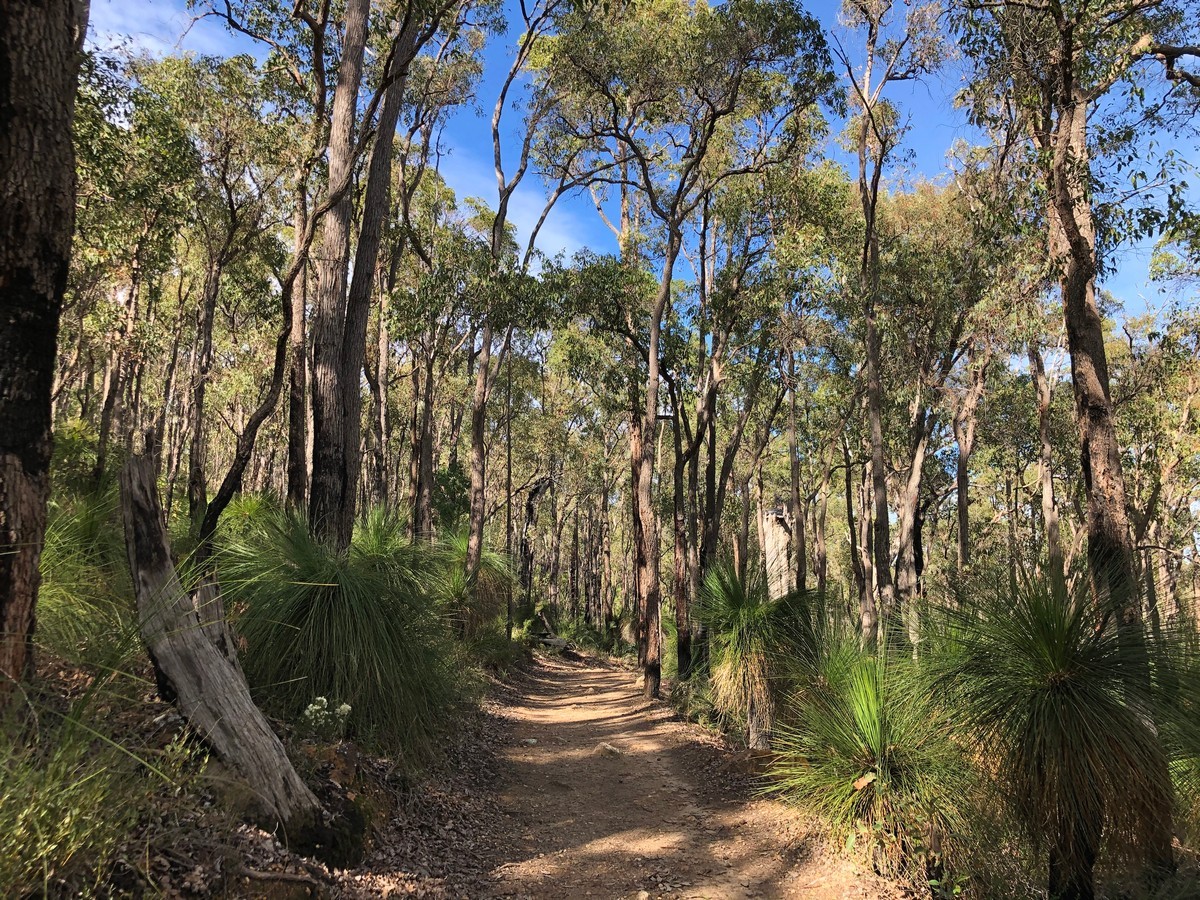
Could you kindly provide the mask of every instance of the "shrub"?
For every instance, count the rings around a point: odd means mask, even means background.
[[[104,667],[112,666],[137,645],[136,620],[115,490],[70,494],[51,503],[41,561],[42,583],[39,591],[37,640],[40,644],[64,659]]]
[[[776,760],[769,772],[771,787],[820,816],[845,847],[866,854],[881,873],[926,879],[941,875],[943,861],[956,853],[965,824],[964,809],[973,791],[967,763],[953,739],[954,727],[948,716],[931,698],[928,682],[907,655],[889,653],[884,641],[876,653],[861,650],[853,636],[832,639],[806,665],[808,671],[787,704],[787,723],[779,729]]]
[[[746,722],[749,746],[765,749],[775,720],[776,696],[789,658],[804,649],[806,618],[810,618],[813,598],[806,594],[794,593],[777,600],[771,598],[765,576],[755,567],[743,578],[731,564],[719,563],[710,570],[701,589],[696,611],[698,619],[708,629],[709,683],[712,702],[725,717]]]
[[[438,585],[438,595],[455,625],[458,634],[468,640],[477,636],[490,626],[494,626],[506,609],[510,590],[515,586],[508,558],[502,553],[484,547],[473,584],[466,579],[466,566],[468,547],[468,534],[465,530],[446,534],[436,547],[441,556],[444,570]]]
[[[315,695],[326,697],[332,705],[349,704],[348,730],[364,738],[412,754],[426,747],[458,698],[454,651],[444,622],[435,609],[428,573],[441,571],[438,559],[427,548],[402,541],[403,526],[380,514],[369,515],[358,529],[349,554],[341,555],[310,535],[305,520],[292,514],[276,514],[262,527],[226,544],[221,555],[222,585],[228,597],[241,608],[236,623],[247,644],[243,665],[253,690],[268,707],[295,721]]]
[[[1164,669],[1152,672],[1147,647],[1118,634],[1113,617],[1106,616],[1086,591],[1070,598],[1036,583],[1012,597],[1008,590],[981,593],[954,612],[953,645],[944,655],[939,685],[951,697],[984,758],[992,761],[999,790],[1035,847],[1049,856],[1048,881],[1052,896],[1091,896],[1094,864],[1101,849],[1132,861],[1154,857],[1171,804],[1171,788],[1163,745],[1149,719]]]

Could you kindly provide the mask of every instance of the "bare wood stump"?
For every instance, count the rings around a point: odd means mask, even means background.
[[[248,687],[233,650],[215,580],[206,579],[194,596],[185,591],[173,564],[152,462],[147,456],[133,455],[120,472],[121,502],[129,563],[135,589],[141,635],[147,646],[159,680],[186,721],[218,755],[245,779],[266,815],[284,825],[294,838],[321,829],[321,805],[293,768],[282,745],[251,698]]]

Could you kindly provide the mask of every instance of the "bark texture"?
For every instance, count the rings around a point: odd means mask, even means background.
[[[75,164],[71,135],[80,44],[86,27],[87,3],[70,0],[0,3],[0,705],[6,700],[13,680],[23,677],[31,664],[30,647],[35,621],[40,555],[44,538],[51,452],[51,396],[55,371],[58,329],[69,264],[75,212]]]
[[[307,831],[319,821],[320,805],[290,764],[283,747],[250,697],[249,689],[228,640],[221,603],[214,584],[206,581],[194,597],[184,589],[173,565],[151,459],[133,455],[121,471],[122,510],[130,568],[136,596],[141,634],[150,652],[162,693],[175,704],[188,723],[246,780],[266,815],[293,830]]]

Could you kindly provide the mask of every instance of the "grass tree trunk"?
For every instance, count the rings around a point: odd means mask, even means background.
[[[9,696],[12,682],[24,676],[31,664],[30,649],[40,577],[39,564],[46,523],[51,451],[51,393],[55,372],[58,328],[69,265],[75,213],[75,162],[71,135],[80,47],[86,28],[87,2],[45,0],[39,3],[6,3],[0,13],[0,122],[0,300],[0,705]]]

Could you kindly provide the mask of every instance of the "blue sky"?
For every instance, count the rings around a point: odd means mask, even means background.
[[[258,50],[245,37],[230,35],[216,19],[196,19],[184,0],[91,0],[92,40],[97,46],[134,45],[157,55],[183,51],[220,55]],[[974,137],[961,110],[954,107],[953,98],[962,83],[962,70],[952,62],[935,75],[920,81],[890,85],[889,94],[911,124],[902,149],[908,154],[890,173],[892,178],[903,181],[922,176],[933,180],[947,172],[947,153],[956,140]],[[518,35],[510,32],[489,45],[477,111],[464,110],[447,125],[444,142],[448,151],[442,162],[442,174],[460,197],[477,196],[494,206],[497,191],[491,162],[490,113],[499,81],[507,70],[512,44]],[[571,254],[586,246],[603,253],[615,249],[613,237],[596,213],[587,196],[561,199],[542,230],[538,245],[549,254]],[[1101,285],[1121,299],[1128,315],[1163,306],[1171,298],[1148,280],[1149,245],[1144,244],[1122,250],[1118,270]],[[523,240],[541,212],[544,201],[543,187],[529,175],[512,202],[511,217]],[[836,29],[840,0],[810,0],[808,7],[829,29]],[[1197,159],[1195,138],[1179,149],[1192,159]],[[835,145],[827,150],[836,160],[846,157]],[[516,111],[508,112],[514,128],[519,124]],[[843,43],[852,48],[853,41],[843,38]]]

